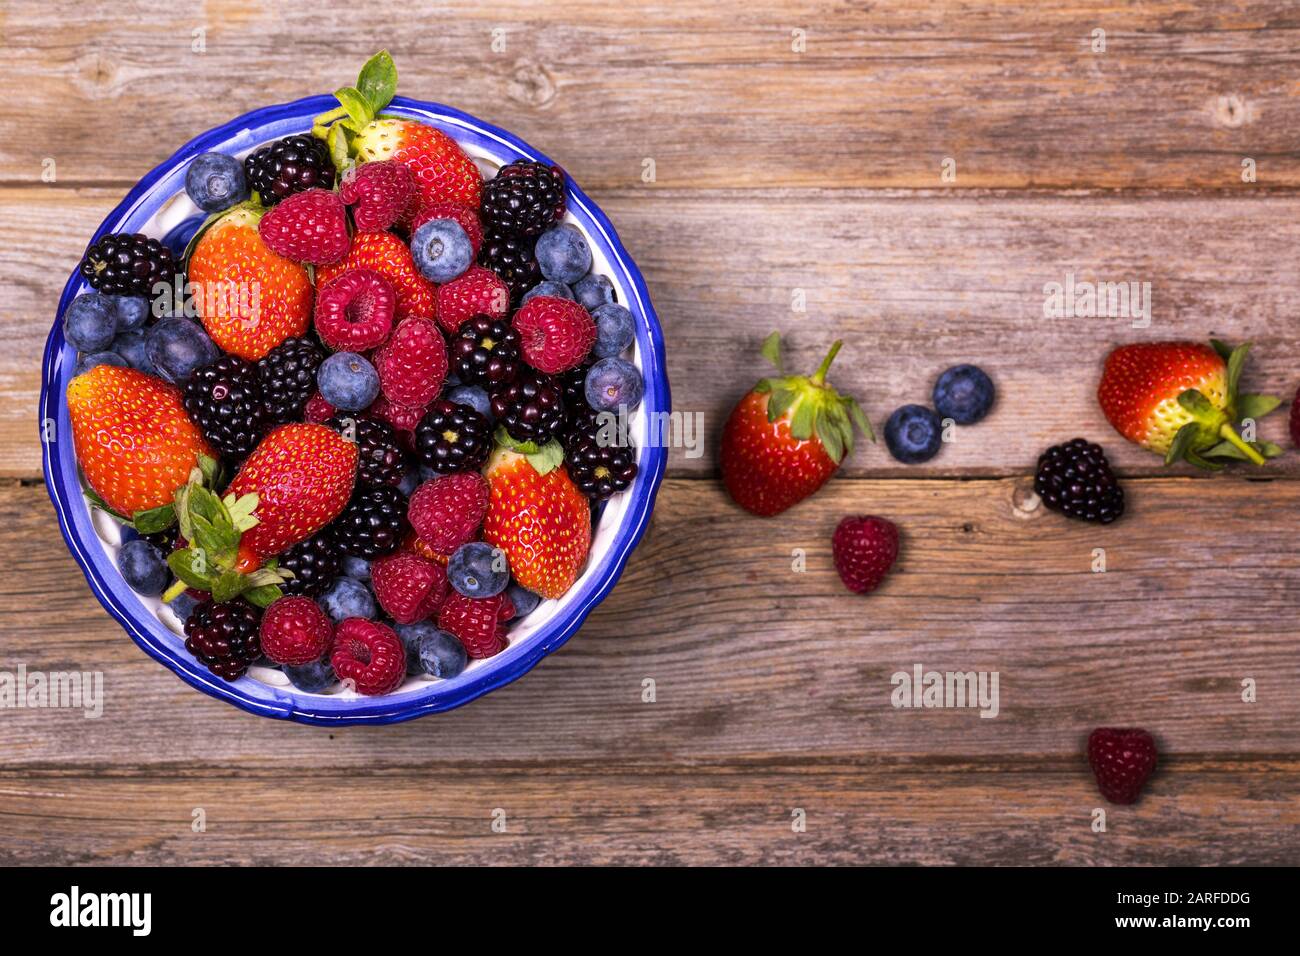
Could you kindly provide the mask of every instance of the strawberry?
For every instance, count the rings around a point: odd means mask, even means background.
[[[1102,410],[1113,427],[1128,440],[1165,457],[1166,465],[1181,459],[1210,470],[1223,467],[1217,459],[1249,460],[1261,465],[1282,451],[1272,443],[1243,440],[1232,424],[1240,419],[1256,420],[1281,404],[1275,397],[1254,394],[1238,395],[1239,380],[1250,347],[1249,342],[1234,350],[1218,341],[1208,345],[1186,341],[1128,344],[1114,349],[1107,358],[1097,394]]]
[[[358,457],[357,446],[326,426],[291,422],[267,434],[245,462],[226,491],[237,498],[255,493],[259,500],[255,513],[258,523],[244,534],[244,541],[259,557],[270,557],[312,536],[341,513],[347,504],[353,489]]]
[[[587,557],[591,543],[590,505],[560,465],[564,455],[554,440],[535,454],[525,455],[503,445],[490,458],[485,471],[490,487],[488,510],[483,527],[483,539],[506,553],[513,576],[522,587],[546,598],[559,598],[572,586]]]
[[[897,559],[899,547],[899,529],[891,522],[878,516],[850,516],[841,520],[832,537],[833,560],[840,578],[850,591],[863,594],[872,592],[882,583]]]
[[[343,273],[353,269],[373,270],[389,281],[396,295],[395,317],[399,320],[411,316],[429,318],[436,318],[436,287],[418,272],[407,245],[395,235],[387,232],[358,233],[353,239],[349,252],[340,262],[320,267],[316,271],[317,284],[322,286]]]
[[[66,391],[76,457],[91,488],[113,512],[126,517],[170,503],[177,488],[183,486],[202,455],[215,455],[184,410],[179,389],[143,372],[110,365],[99,365],[72,379]]]
[[[1155,768],[1157,761],[1157,748],[1153,737],[1147,731],[1135,728],[1097,728],[1088,736],[1087,755],[1101,794],[1109,802],[1117,804],[1131,804],[1136,802],[1143,786]]]
[[[258,233],[261,208],[251,201],[233,207],[198,236],[188,260],[188,279],[195,287],[195,307],[211,339],[225,351],[251,361],[257,361],[288,338],[301,336],[307,331],[311,316],[312,284],[304,267],[272,251]]]
[[[784,376],[762,380],[736,404],[723,429],[720,465],[725,488],[736,503],[756,515],[767,516],[777,515],[823,486],[853,446],[853,422],[874,442],[874,433],[854,398],[840,395],[826,383],[826,372],[841,346],[837,340],[814,376]],[[763,354],[781,371],[779,333],[772,333],[763,345]]]

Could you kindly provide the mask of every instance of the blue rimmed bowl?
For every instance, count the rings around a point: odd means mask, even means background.
[[[123,540],[122,528],[88,504],[81,490],[65,396],[76,363],[76,351],[63,340],[63,313],[76,295],[88,288],[74,271],[64,289],[44,353],[39,411],[45,480],[63,536],[96,597],[142,649],[194,687],[255,714],[321,725],[396,722],[460,706],[523,675],[577,631],[588,614],[611,590],[648,523],[666,463],[666,450],[650,437],[671,407],[662,333],[642,277],[603,212],[570,179],[568,220],[583,230],[593,250],[595,272],[606,275],[638,322],[633,358],[646,379],[645,399],[629,419],[630,433],[638,449],[639,473],[632,487],[608,501],[595,524],[590,557],[578,581],[562,599],[546,601],[511,629],[509,648],[493,658],[474,662],[453,679],[409,678],[394,694],[368,698],[339,687],[323,695],[298,691],[275,669],[255,668],[233,684],[215,677],[185,651],[180,622],[167,606],[131,592],[116,568],[115,556]],[[182,246],[203,219],[183,191],[188,162],[200,152],[218,151],[241,157],[265,142],[310,129],[311,118],[335,107],[332,97],[319,96],[254,111],[194,139],[143,178],[100,226],[90,242],[109,232],[142,232]],[[552,161],[511,134],[443,105],[397,97],[385,112],[429,123],[455,138],[489,175],[497,166],[519,159]]]

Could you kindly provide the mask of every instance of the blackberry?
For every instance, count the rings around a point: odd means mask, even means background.
[[[350,503],[330,527],[330,532],[339,549],[346,555],[369,560],[393,553],[400,546],[406,527],[407,498],[396,487],[362,488],[355,493]]]
[[[484,184],[481,203],[481,215],[485,229],[507,236],[535,236],[563,220],[566,208],[564,172],[560,167],[529,161],[516,161],[502,167],[493,179]]]
[[[79,273],[95,289],[106,295],[116,295],[154,297],[154,285],[160,283],[171,285],[178,269],[172,251],[158,241],[140,234],[119,233],[104,236],[88,248],[79,265]]]
[[[326,424],[358,445],[358,487],[398,486],[406,473],[405,456],[394,429],[386,422],[365,418],[360,418],[348,413],[339,413],[332,417]]]
[[[313,339],[305,338],[288,338],[256,363],[267,415],[275,422],[282,423],[301,419],[307,402],[316,391],[316,372],[326,353]]]
[[[479,263],[497,274],[506,284],[510,290],[512,303],[517,303],[524,293],[541,281],[541,275],[534,251],[532,238],[516,237],[495,233],[487,233],[480,249]]]
[[[1049,448],[1039,457],[1034,490],[1047,507],[1079,520],[1108,524],[1119,518],[1124,512],[1124,494],[1101,447],[1082,438],[1077,438],[1069,442]]]
[[[423,464],[440,473],[478,471],[486,461],[493,445],[491,426],[486,417],[470,406],[443,400],[435,400],[416,428],[416,450]]]
[[[529,368],[524,368],[514,382],[494,392],[491,397],[491,409],[494,417],[516,441],[543,444],[558,433],[564,427],[565,411],[562,385],[558,380]]]
[[[514,381],[519,369],[519,334],[508,320],[491,318],[485,315],[477,315],[462,324],[450,347],[452,368],[462,384],[481,385],[490,389]]]
[[[317,187],[330,189],[334,186],[335,170],[325,142],[308,135],[292,135],[262,147],[247,156],[244,161],[244,170],[250,188],[258,193],[264,206],[274,205],[294,193]]]
[[[288,594],[316,597],[341,573],[342,554],[337,545],[330,536],[322,532],[295,545],[281,554],[278,559],[278,567],[292,571],[295,576],[281,585],[283,591]]]
[[[197,371],[185,385],[184,406],[191,419],[199,426],[206,438],[226,456],[236,460],[248,457],[272,423],[263,403],[260,381],[253,365],[234,355],[226,355]]]
[[[261,612],[242,598],[219,604],[207,598],[196,605],[184,624],[186,649],[214,674],[228,681],[236,680],[261,657],[259,630]]]
[[[579,489],[592,501],[601,501],[628,488],[638,471],[634,447],[602,446],[594,437],[583,436],[567,451],[565,464],[570,476]]]

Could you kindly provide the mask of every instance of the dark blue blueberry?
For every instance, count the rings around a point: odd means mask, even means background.
[[[161,378],[173,383],[181,384],[187,381],[197,369],[212,363],[221,355],[220,351],[199,325],[189,319],[178,317],[163,318],[146,332],[146,356]]]
[[[336,624],[350,617],[373,618],[376,614],[376,606],[374,598],[367,586],[354,578],[344,576],[335,579],[318,600],[318,604]]]
[[[540,596],[524,588],[512,580],[507,589],[507,593],[515,610],[514,619],[519,619],[531,613],[541,602]]]
[[[127,584],[139,594],[154,597],[161,595],[171,580],[170,570],[160,549],[142,538],[137,538],[123,544],[118,553],[117,566]]]
[[[575,225],[563,223],[545,232],[538,237],[535,248],[535,254],[540,271],[545,279],[571,284],[579,280],[589,272],[592,266],[592,253],[585,237]]]
[[[421,225],[412,236],[410,246],[416,267],[426,278],[435,283],[446,283],[462,275],[473,261],[473,247],[464,229],[455,221],[448,219],[432,219]]]
[[[109,348],[117,332],[117,318],[110,298],[97,292],[87,292],[77,296],[69,305],[64,316],[64,336],[67,342],[80,352],[93,353],[104,351]]]
[[[932,459],[939,450],[942,439],[942,422],[933,410],[920,405],[910,404],[897,408],[885,424],[885,438],[888,449],[895,459],[905,464],[915,464]]]
[[[104,351],[91,354],[80,354],[74,370],[74,375],[80,375],[98,365],[112,365],[120,367],[127,367],[129,363],[122,356],[110,351]]]
[[[592,353],[601,359],[619,355],[631,346],[635,338],[635,321],[631,312],[622,305],[608,303],[600,306],[592,312],[597,328],[597,337]]]
[[[526,292],[520,299],[521,305],[537,296],[544,296],[560,298],[572,301],[575,297],[569,287],[564,283],[551,280],[544,280]]]
[[[957,424],[965,425],[977,422],[987,415],[994,401],[995,389],[992,381],[984,371],[974,365],[964,364],[949,368],[939,376],[933,391],[933,400],[935,409],[941,418],[950,418]]]
[[[327,657],[319,661],[301,665],[287,665],[283,667],[283,671],[294,687],[304,692],[317,693],[327,689],[337,682],[337,678]]]
[[[249,190],[242,162],[221,153],[210,152],[201,154],[194,159],[186,173],[185,186],[186,192],[195,205],[207,212],[220,211],[248,198]]]
[[[484,542],[472,542],[463,545],[452,554],[447,565],[447,578],[452,587],[461,594],[471,598],[485,598],[495,596],[504,590],[510,579],[508,563],[504,552]]]
[[[484,389],[478,386],[459,386],[450,390],[447,395],[447,400],[459,404],[467,405],[473,408],[486,418],[490,425],[494,420],[491,411],[490,397]]]
[[[117,321],[117,331],[137,330],[143,327],[150,315],[150,302],[147,298],[135,296],[110,296],[111,305]]]
[[[589,405],[596,411],[616,411],[622,405],[631,410],[641,403],[644,391],[644,380],[635,365],[621,358],[611,357],[602,359],[594,364],[587,373],[584,385],[584,395]]]
[[[414,468],[405,474],[397,486],[398,490],[402,492],[408,498],[421,483],[421,479],[418,469]]]
[[[427,623],[423,625],[410,625],[412,629],[419,628],[420,632],[415,645],[416,658],[415,663],[417,670],[413,673],[424,673],[437,678],[446,679],[454,677],[461,673],[468,662],[467,652],[461,642],[450,634]]]
[[[325,400],[338,409],[348,411],[359,411],[368,407],[378,396],[380,385],[379,378],[372,364],[363,356],[350,352],[338,352],[326,359],[319,367],[317,375],[319,389]]]
[[[588,274],[573,284],[573,293],[577,301],[590,311],[594,310],[605,303],[617,303],[617,296],[611,281],[603,275]]]
[[[194,609],[199,604],[199,599],[194,597],[186,591],[182,591],[181,593],[167,603],[182,624],[187,620]]]
[[[143,372],[153,375],[158,374],[148,357],[146,335],[137,329],[120,333],[113,341],[112,350],[123,358],[129,366]]]
[[[344,555],[342,565],[343,574],[356,581],[367,582],[371,581],[371,563],[365,559]]]

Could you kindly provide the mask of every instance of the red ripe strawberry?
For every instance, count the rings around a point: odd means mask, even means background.
[[[414,177],[419,205],[410,211],[415,212],[421,206],[438,201],[454,201],[475,209],[479,207],[482,185],[482,176],[476,164],[451,137],[436,128],[413,120],[387,118],[373,120],[357,134],[351,144],[362,163],[395,160],[407,166]]]
[[[733,409],[723,429],[720,464],[724,485],[736,504],[761,517],[776,515],[818,490],[838,467],[844,456],[852,450],[853,423],[874,441],[870,426],[854,398],[839,395],[826,381],[826,373],[841,345],[837,340],[814,376],[784,376],[761,380]],[[763,354],[780,370],[779,337],[775,332],[764,343]]]
[[[853,592],[865,594],[875,590],[889,573],[898,555],[899,535],[897,527],[886,519],[874,516],[851,516],[843,519],[836,528],[832,540],[833,557],[837,571],[846,587]]]
[[[357,233],[346,257],[340,262],[319,268],[316,272],[317,283],[321,286],[346,271],[354,269],[369,269],[379,273],[391,283],[397,298],[395,313],[397,320],[411,316],[436,318],[436,287],[421,275],[415,266],[408,246],[393,234],[385,232]]]
[[[383,395],[392,402],[411,407],[425,406],[436,397],[448,373],[448,355],[445,340],[433,320],[418,318],[407,318],[400,322],[385,345],[375,356],[374,364],[379,376]]]
[[[277,599],[264,612],[260,626],[260,639],[263,653],[277,664],[302,665],[320,660],[332,645],[334,636],[333,626],[329,618],[312,599],[302,596],[290,596]]]
[[[549,374],[556,374],[576,367],[586,359],[596,339],[596,325],[590,313],[579,303],[556,297],[539,295],[528,301],[514,316],[513,325],[520,335],[520,349],[525,360],[536,369]]]
[[[376,598],[383,610],[398,623],[409,624],[428,619],[438,611],[448,593],[448,582],[444,567],[433,561],[412,552],[398,552],[391,555],[376,559],[371,566],[371,579]]]
[[[507,647],[505,623],[514,616],[514,607],[506,593],[487,598],[473,599],[451,590],[439,613],[438,627],[458,638],[465,647],[469,657],[475,659],[490,658]]]
[[[202,234],[189,259],[187,277],[195,288],[195,306],[210,338],[225,351],[253,362],[290,337],[299,337],[307,331],[311,314],[313,286],[304,267],[272,251],[258,233],[259,210],[243,203],[223,215]]]
[[[348,618],[341,622],[336,630],[330,661],[337,676],[363,695],[372,696],[387,694],[398,688],[406,676],[406,652],[401,640],[392,629],[383,624],[361,618]]]
[[[422,542],[439,554],[450,555],[461,545],[472,540],[478,531],[487,512],[489,497],[489,484],[481,475],[473,472],[458,472],[437,477],[422,484],[412,493],[408,506],[408,520]]]
[[[317,533],[343,511],[351,495],[357,467],[358,447],[332,429],[321,425],[291,422],[268,433],[242,466],[227,490],[237,497],[254,492],[260,497],[255,513],[259,523],[244,533],[242,543],[262,558],[275,555]]]
[[[75,454],[89,485],[112,510],[125,517],[172,502],[174,491],[186,482],[200,455],[216,456],[184,410],[179,389],[137,370],[100,364],[72,379],[66,390]]]
[[[1134,728],[1098,728],[1090,734],[1087,744],[1088,759],[1103,797],[1111,803],[1127,805],[1136,802],[1143,786],[1156,767],[1157,751],[1154,739],[1147,731]]]
[[[508,285],[492,271],[474,264],[463,275],[439,287],[437,293],[437,317],[439,322],[448,332],[455,333],[463,322],[476,315],[482,314],[495,318],[502,318],[507,315],[510,303],[510,291]]]
[[[1277,407],[1280,401],[1267,395],[1238,395],[1239,380],[1250,345],[1246,344],[1233,351],[1218,341],[1213,346],[1185,341],[1134,344],[1118,347],[1109,354],[1098,389],[1098,400],[1107,419],[1121,435],[1140,446],[1164,456],[1167,464],[1182,459],[1205,469],[1223,467],[1215,459],[1249,460],[1259,465],[1281,451],[1271,444],[1243,441],[1232,424],[1240,418],[1257,419]]]
[[[396,299],[392,284],[379,273],[369,269],[352,269],[337,276],[318,288],[315,308],[314,325],[321,340],[330,350],[361,352],[376,348],[388,338],[394,322]]]
[[[531,459],[539,464],[537,468],[528,457],[501,446],[491,457],[485,470],[490,487],[489,505],[483,528],[484,540],[504,551],[516,581],[523,587],[546,598],[559,598],[572,586],[586,560],[591,542],[590,505],[558,460],[563,456],[548,457],[545,450]]]
[[[457,202],[449,202],[441,201],[421,205],[411,218],[409,230],[413,235],[424,223],[433,219],[449,219],[460,225],[470,240],[474,257],[478,256],[484,236],[483,228],[476,210]]]
[[[258,225],[259,235],[271,250],[293,261],[320,265],[339,261],[347,252],[350,243],[345,207],[337,194],[324,188],[312,188],[290,196],[264,213]]]
[[[352,207],[353,220],[358,232],[377,232],[387,230],[397,222],[415,196],[414,178],[409,168],[402,163],[390,160],[360,164],[351,168],[343,177],[339,192],[342,202]]]

